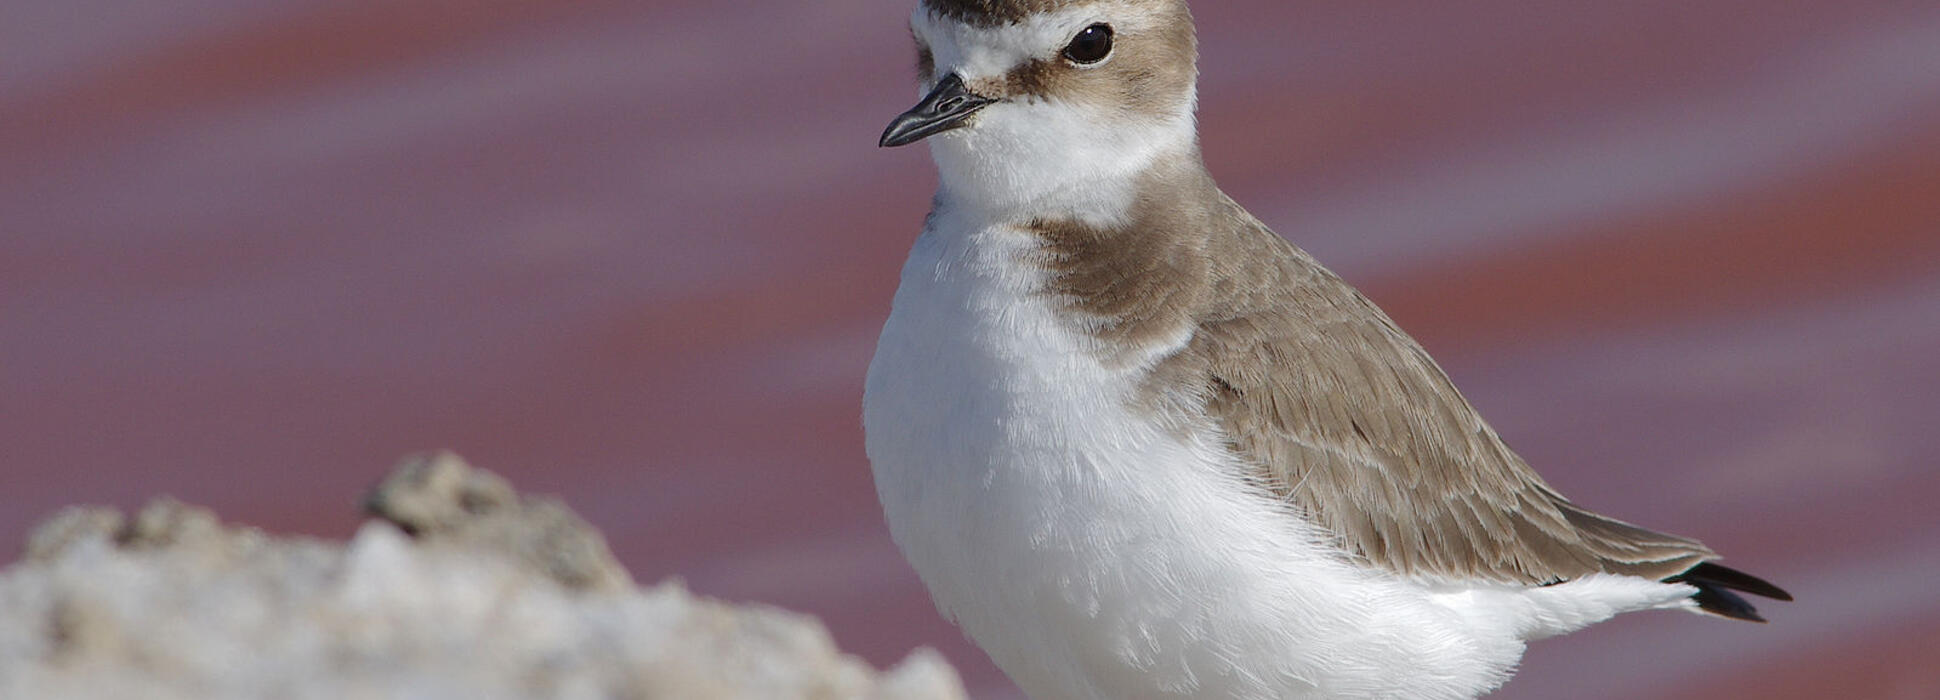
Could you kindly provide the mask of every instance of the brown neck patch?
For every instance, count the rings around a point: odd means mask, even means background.
[[[1100,342],[1101,350],[1108,355],[1134,357],[1151,344],[1169,341],[1191,324],[1216,287],[1214,264],[1209,255],[1229,202],[1220,194],[1194,153],[1152,171],[1140,185],[1141,194],[1128,223],[1106,229],[1074,220],[1036,220],[1028,225],[1041,241],[1039,264],[1050,276],[1044,291],[1057,297],[1079,328]]]

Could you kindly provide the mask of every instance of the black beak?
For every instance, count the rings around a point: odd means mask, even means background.
[[[968,117],[996,100],[971,93],[957,74],[953,73],[940,80],[936,86],[917,106],[895,118],[884,132],[879,142],[881,147],[896,147],[913,143],[935,134],[962,127]]]

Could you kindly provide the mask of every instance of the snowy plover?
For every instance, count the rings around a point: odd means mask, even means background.
[[[1224,196],[1202,165],[1195,129],[1196,36],[1184,0],[924,0],[912,18],[925,97],[881,136],[886,147],[928,140],[941,177],[932,212],[910,255],[869,372],[864,409],[868,452],[891,533],[940,606],[1033,698],[1469,698],[1493,689],[1508,678],[1529,640],[1568,632],[1628,610],[1681,607],[1737,619],[1760,619],[1737,591],[1789,600],[1772,584],[1710,562],[1717,555],[1696,541],[1640,528],[1586,511],[1547,486],[1478,415],[1421,347],[1362,295]]]

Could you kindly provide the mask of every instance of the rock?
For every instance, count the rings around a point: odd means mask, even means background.
[[[966,696],[953,669],[932,651],[919,650],[885,673],[841,652],[814,618],[762,606],[733,606],[695,596],[677,582],[636,589],[591,528],[556,501],[521,496],[502,480],[447,454],[409,460],[372,494],[370,509],[384,518],[367,523],[347,544],[272,535],[223,523],[207,510],[162,499],[130,519],[111,509],[67,509],[35,531],[23,560],[0,572],[0,698],[99,700],[399,698],[412,700],[669,698],[960,699]]]
[[[543,571],[567,587],[594,590],[623,590],[633,585],[630,576],[612,554],[602,535],[556,499],[521,496],[500,476],[474,468],[451,452],[440,452],[408,457],[364,499],[366,512],[391,522],[426,543],[436,546],[495,551]]]

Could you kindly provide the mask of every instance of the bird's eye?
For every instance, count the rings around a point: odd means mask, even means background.
[[[1113,31],[1109,25],[1100,23],[1092,25],[1081,31],[1067,46],[1063,52],[1064,57],[1079,64],[1093,64],[1103,60],[1109,55],[1112,49]]]

